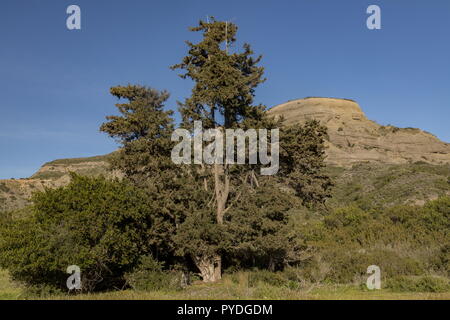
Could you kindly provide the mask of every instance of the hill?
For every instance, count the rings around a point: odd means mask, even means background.
[[[420,161],[432,164],[450,164],[450,144],[440,140],[430,133],[414,128],[399,128],[392,126],[382,126],[368,119],[358,104],[354,101],[345,99],[323,98],[306,98],[288,102],[271,108],[268,113],[276,117],[283,116],[287,124],[299,122],[301,123],[309,119],[317,119],[328,128],[327,155],[327,162],[332,165],[339,166],[350,166],[355,163],[367,162],[389,164],[407,164]]]
[[[109,155],[98,156],[82,158],[62,159],[57,160],[46,163],[34,174],[30,178],[22,179],[8,179],[0,180],[0,211],[6,211],[20,209],[29,204],[29,200],[33,192],[37,191],[41,191],[45,188],[53,188],[66,185],[70,180],[69,172],[75,172],[84,175],[93,175],[108,174],[108,168],[107,159]]]
[[[330,203],[337,206],[346,204],[353,201],[380,206],[405,203],[422,204],[427,200],[434,199],[441,195],[450,194],[450,144],[441,141],[431,134],[419,129],[409,128],[398,128],[391,126],[382,126],[368,119],[358,104],[352,100],[328,98],[306,98],[288,102],[271,108],[268,113],[276,117],[283,116],[288,124],[314,119],[320,120],[328,128],[327,157],[328,170],[336,183]],[[0,211],[5,211],[22,208],[27,205],[33,191],[65,185],[69,182],[69,172],[73,171],[83,175],[109,174],[107,160],[110,154],[85,158],[61,159],[46,163],[34,174],[29,178],[0,180]]]

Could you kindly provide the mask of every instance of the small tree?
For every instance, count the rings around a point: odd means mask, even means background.
[[[171,138],[173,127],[172,111],[164,111],[164,104],[170,93],[138,85],[129,85],[127,86],[117,86],[110,89],[111,94],[120,100],[116,105],[120,115],[106,117],[108,121],[101,125],[100,130],[114,138],[122,146],[110,159],[111,169],[119,171],[136,186],[146,192],[148,200],[158,209],[159,213],[152,236],[153,242],[160,244],[154,248],[156,258],[163,259],[171,259],[175,249],[171,239],[180,218],[177,214],[182,214],[184,206],[181,201],[176,201],[173,195],[182,195],[182,192],[175,192],[187,184],[181,179],[176,179],[181,175],[171,160],[170,156],[173,145]]]
[[[114,154],[111,160],[112,168],[123,173],[137,185],[152,188],[158,191],[159,184],[154,185],[155,181],[162,180],[157,176],[161,172],[166,172],[165,168],[172,165],[170,154],[172,147],[171,137],[173,126],[172,112],[163,110],[164,104],[170,94],[166,91],[161,91],[137,85],[130,85],[126,86],[117,86],[110,89],[111,94],[124,103],[116,103],[120,116],[107,116],[107,121],[101,125],[100,130],[115,138],[122,148]]]
[[[125,273],[130,272],[137,264],[141,256],[152,252],[152,231],[158,218],[155,214],[155,208],[143,192],[126,182],[109,181],[102,177],[92,178],[72,175],[72,181],[68,186],[37,193],[33,198],[32,215],[12,221],[0,228],[0,265],[9,270],[14,279],[32,285],[47,285],[66,290],[67,266],[76,265],[80,267],[82,279],[82,290],[89,291],[123,286]]]

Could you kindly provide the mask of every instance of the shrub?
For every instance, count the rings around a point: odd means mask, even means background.
[[[287,286],[291,289],[299,289],[304,288],[312,283],[319,282],[322,278],[318,281],[316,280],[318,275],[314,274],[307,274],[308,270],[300,268],[292,267],[287,267],[283,272],[283,276],[289,281]],[[319,267],[318,269],[314,269],[314,271],[319,271],[320,269]]]
[[[43,284],[39,284],[41,285],[36,285],[26,286],[21,293],[19,297],[22,299],[37,299],[35,298],[43,299],[47,299],[53,297],[51,296],[56,296],[65,294],[65,292],[59,288],[56,288],[55,286]]]
[[[441,277],[426,276],[418,277],[400,276],[388,279],[386,287],[393,291],[402,292],[445,292],[450,290],[450,284],[448,279]]]
[[[376,265],[380,267],[382,271],[382,277],[401,275],[420,275],[424,273],[422,263],[414,259],[400,256],[399,254],[391,250],[375,250],[371,251],[357,250],[351,250],[344,248],[332,250],[325,255],[325,259],[332,267],[324,279],[334,283],[345,283],[358,282],[367,277],[366,270],[369,265]]]
[[[448,277],[449,248],[445,246],[449,241],[449,222],[450,202],[448,197],[442,197],[433,201],[429,201],[424,207],[404,205],[383,209],[363,210],[354,206],[335,209],[321,218],[308,219],[295,216],[295,219],[303,220],[294,224],[295,232],[299,237],[299,241],[306,250],[305,257],[298,265],[305,281],[320,282],[343,283],[360,282],[367,278],[366,270],[369,265],[376,265],[381,268],[383,279],[399,276],[422,276],[431,272]]]
[[[438,272],[440,272],[444,275],[448,277],[450,277],[450,244],[445,244],[431,262],[434,270]]]
[[[32,286],[42,286],[46,285],[66,290],[67,266],[76,265],[81,268],[82,286],[84,291],[107,289],[124,285],[124,274],[132,270],[138,264],[140,256],[149,252],[150,234],[156,211],[143,193],[127,183],[118,181],[109,181],[102,177],[94,178],[83,177],[73,174],[71,183],[66,187],[40,192],[33,196],[32,214],[9,222],[0,227],[0,266],[9,270],[14,280],[18,280]]]
[[[285,278],[281,272],[272,272],[265,270],[258,270],[256,271],[250,272],[248,278],[248,283],[249,287],[255,287],[260,283],[262,283],[277,287],[281,287],[289,285],[288,284],[289,280]]]
[[[163,271],[163,264],[154,259],[152,256],[143,256],[140,263],[132,272],[125,275],[127,282],[133,289],[146,291],[169,290],[181,290],[184,284],[183,274],[178,271]]]

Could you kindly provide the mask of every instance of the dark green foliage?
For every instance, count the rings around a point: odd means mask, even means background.
[[[432,265],[434,269],[446,276],[450,278],[450,244],[447,244],[443,246],[441,250],[437,255],[432,261]]]
[[[446,277],[448,268],[447,245],[450,241],[449,228],[450,197],[444,197],[428,202],[424,207],[403,205],[385,209],[366,211],[354,206],[347,207],[334,210],[323,218],[319,216],[306,217],[294,214],[291,222],[292,226],[302,240],[303,245],[311,251],[311,255],[298,265],[305,271],[305,277],[318,281],[328,281],[342,283],[360,281],[365,274],[368,266],[374,264],[381,268],[383,280],[396,276],[405,275],[419,275],[438,272]]]
[[[153,186],[160,174],[167,166],[171,166],[170,153],[173,145],[170,139],[173,128],[171,116],[172,112],[163,110],[164,103],[170,95],[165,91],[160,92],[156,90],[138,85],[130,85],[126,86],[119,86],[111,88],[111,94],[119,99],[123,99],[127,102],[115,104],[121,114],[117,116],[107,116],[107,121],[99,129],[117,140],[123,146],[120,150],[108,157],[113,169],[119,170],[139,186]]]
[[[242,52],[229,52],[228,46],[232,47],[236,40],[237,26],[232,23],[228,23],[211,18],[211,22],[199,21],[199,26],[190,28],[191,32],[201,32],[204,38],[197,44],[187,41],[189,48],[189,55],[185,56],[180,64],[174,65],[172,69],[181,69],[186,72],[180,76],[184,78],[191,78],[195,83],[191,96],[180,107],[183,123],[186,127],[195,120],[202,120],[205,128],[215,128],[219,126],[226,128],[236,127],[246,120],[259,120],[262,116],[263,106],[256,107],[252,105],[254,97],[254,89],[265,80],[262,76],[265,68],[258,66],[262,56],[256,58],[252,57],[253,53],[249,44],[245,44]],[[221,115],[224,121],[219,121]]]
[[[177,231],[177,242],[183,251],[191,256],[206,278],[214,280],[220,279],[221,260],[224,256],[229,264],[254,265],[263,265],[271,269],[282,268],[293,248],[283,228],[286,223],[286,214],[289,201],[280,206],[284,194],[278,190],[277,182],[286,182],[295,191],[295,195],[306,204],[324,203],[331,183],[322,171],[324,156],[323,144],[326,133],[325,128],[317,122],[309,122],[305,126],[297,125],[282,129],[280,134],[281,154],[281,169],[277,178],[273,180],[270,187],[263,186],[262,177],[257,177],[259,165],[239,165],[219,164],[194,167],[189,169],[193,176],[201,178],[191,181],[210,198],[206,206],[198,205],[196,212],[191,213]],[[236,129],[281,128],[283,119],[269,119],[264,112],[266,106],[254,104],[255,88],[265,80],[263,76],[264,68],[258,65],[262,56],[254,57],[250,45],[244,44],[242,52],[237,52],[233,46],[236,41],[237,25],[212,18],[211,22],[200,21],[198,26],[189,30],[201,33],[203,37],[198,43],[187,42],[189,49],[188,55],[183,58],[181,62],[171,68],[183,70],[182,78],[190,78],[194,83],[191,96],[179,105],[182,118],[182,127],[192,130],[194,120],[201,120],[205,129],[214,128],[220,130],[232,128]],[[206,273],[214,268],[214,274],[210,277]]]
[[[401,205],[407,203],[425,203],[427,200],[436,196],[442,196],[450,193],[450,184],[444,183],[446,178],[450,175],[450,165],[432,165],[424,163],[415,163],[413,164],[394,165],[380,164],[357,164],[350,168],[341,168],[329,166],[325,168],[326,174],[332,177],[334,182],[334,186],[332,190],[332,197],[327,201],[327,205],[334,208],[351,205],[355,205],[365,210],[391,207],[395,205]]]
[[[163,290],[182,290],[182,272],[172,270],[170,271],[164,270],[162,263],[157,261],[151,256],[143,256],[140,261],[139,265],[131,272],[125,275],[127,282],[133,289],[138,290],[152,291]]]
[[[68,186],[35,194],[33,198],[33,213],[24,218],[16,219],[1,227],[0,248],[0,266],[8,269],[14,279],[35,286],[47,285],[64,290],[67,277],[66,268],[71,265],[78,265],[81,269],[83,290],[88,291],[124,285],[123,275],[136,265],[142,255],[150,252],[153,243],[150,236],[155,219],[153,205],[148,201],[144,193],[125,182],[109,181],[104,178],[91,178],[72,175],[72,181]]]
[[[289,209],[299,205],[299,201],[292,193],[281,189],[282,187],[274,182],[275,179],[267,178],[261,180],[261,185],[257,189],[248,188],[234,205],[226,217],[225,224],[227,236],[226,248],[227,255],[238,265],[242,267],[256,267],[267,268],[272,271],[283,268],[288,261],[293,258],[295,251],[295,243],[292,239],[288,229]]]
[[[207,256],[223,250],[225,235],[223,226],[217,224],[214,219],[214,215],[211,214],[210,210],[205,209],[203,210],[199,209],[190,213],[178,228],[174,238],[177,248],[177,255],[182,256],[195,254],[199,254]]]
[[[172,162],[170,156],[173,144],[170,139],[173,129],[173,121],[171,117],[172,111],[164,111],[164,103],[170,95],[166,92],[137,85],[111,87],[111,94],[125,102],[116,104],[120,114],[119,116],[107,116],[108,122],[103,123],[100,130],[107,133],[121,144],[121,149],[107,157],[112,169],[119,171],[137,187],[145,192],[148,200],[152,202],[159,214],[158,219],[154,223],[152,234],[156,257],[160,259],[172,259],[175,249],[171,238],[179,221],[184,215],[183,199],[188,201],[189,194],[179,190],[190,185],[178,177],[183,174]]]
[[[324,173],[324,168],[325,150],[324,139],[327,134],[326,127],[323,126],[316,120],[307,122],[302,126],[299,124],[286,127],[282,127],[280,142],[280,169],[279,176],[283,177],[284,182],[292,188],[305,205],[312,205],[323,204],[326,199],[330,197],[332,184],[329,176]]]
[[[450,291],[450,281],[448,278],[428,276],[416,277],[399,276],[390,279],[387,281],[386,288],[396,292],[446,292]]]

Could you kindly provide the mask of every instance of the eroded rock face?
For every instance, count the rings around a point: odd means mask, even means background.
[[[316,119],[328,127],[329,139],[327,146],[327,163],[339,166],[350,166],[355,163],[362,162],[373,162],[393,164],[400,164],[421,161],[433,164],[450,164],[450,144],[441,141],[431,134],[415,128],[398,128],[391,126],[382,126],[373,121],[369,120],[356,102],[350,100],[326,98],[307,98],[291,101],[271,108],[268,113],[276,117],[284,116],[286,124],[301,123],[309,119]]]
[[[46,188],[55,188],[67,185],[70,181],[70,172],[74,172],[83,175],[87,175],[96,176],[102,174],[108,176],[119,176],[108,171],[108,164],[106,160],[107,156],[100,156],[87,158],[67,159],[56,160],[45,164],[34,174],[30,178],[22,179],[10,179],[0,180],[0,212],[13,210],[22,208],[29,204],[33,192],[42,191]]]

